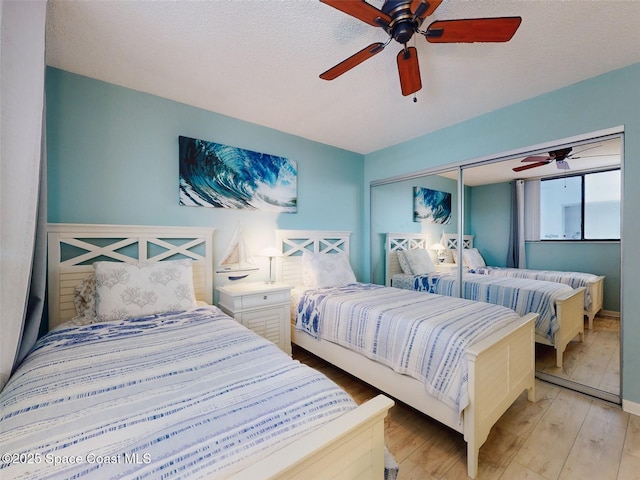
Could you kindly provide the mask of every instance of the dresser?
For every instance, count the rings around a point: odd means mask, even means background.
[[[243,325],[279,346],[285,353],[292,355],[291,343],[290,318],[291,286],[277,283],[270,284],[262,282],[242,283],[218,287],[219,299],[218,306],[227,314]]]

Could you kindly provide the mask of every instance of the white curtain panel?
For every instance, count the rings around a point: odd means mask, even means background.
[[[528,180],[524,182],[524,194],[525,210],[524,214],[525,222],[525,240],[530,241],[536,241],[540,240],[540,179],[535,180]]]
[[[0,134],[0,352],[0,389],[4,386],[11,372],[20,345],[26,309],[31,272],[39,193],[44,97],[46,0],[0,0],[1,41],[0,46],[0,109],[1,113]]]

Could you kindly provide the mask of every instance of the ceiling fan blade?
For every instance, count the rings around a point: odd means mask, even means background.
[[[321,2],[326,4],[373,26],[381,26],[380,21],[387,26],[391,21],[391,17],[375,7],[362,0],[320,0]]]
[[[529,156],[520,161],[525,162],[544,162],[546,161],[548,163],[553,159],[548,156]]]
[[[465,19],[436,21],[430,24],[425,34],[426,40],[432,43],[462,43],[485,42],[505,42],[511,39],[520,25],[521,21],[521,17],[500,17],[496,18]]]
[[[411,11],[414,13],[415,17],[419,18],[422,20],[427,17],[433,14],[433,13],[439,6],[443,0],[433,0],[429,1],[423,0],[412,0],[411,7]]]
[[[417,49],[414,47],[409,47],[400,51],[397,57],[398,68],[402,93],[403,96],[408,96],[418,91],[422,88],[417,53]]]
[[[383,50],[386,45],[380,42],[376,42],[368,46],[321,74],[319,78],[326,80],[332,80],[358,65]]]
[[[581,156],[576,156],[586,151],[597,148],[601,147],[603,145],[596,145],[594,146],[590,146],[586,148],[579,151],[570,153],[567,157],[575,158],[588,157],[592,157],[605,156],[603,155],[589,155],[585,156],[579,155]]]
[[[550,159],[549,161],[541,161],[536,163],[532,163],[527,165],[519,166],[521,167],[516,167],[512,169],[514,172],[518,172],[546,165],[550,163]]]

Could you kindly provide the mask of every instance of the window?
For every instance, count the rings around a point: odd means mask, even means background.
[[[540,240],[611,240],[620,238],[620,194],[621,180],[620,169],[607,171],[581,174],[559,178],[542,180],[540,184]]]

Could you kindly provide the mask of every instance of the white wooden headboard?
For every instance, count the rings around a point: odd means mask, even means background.
[[[289,285],[298,286],[302,285],[302,267],[301,256],[306,251],[316,253],[332,254],[341,253],[349,254],[350,245],[349,244],[350,232],[346,231],[293,230],[276,230],[276,246],[283,255],[277,259],[276,276],[278,281]]]
[[[446,250],[458,250],[458,233],[443,233],[444,246]],[[463,235],[463,249],[469,249],[473,248],[474,235]]]
[[[397,255],[398,251],[417,249],[427,249],[431,243],[429,234],[421,233],[387,233],[386,237],[385,260],[386,258],[385,269],[385,284],[390,287],[392,276],[402,272]]]
[[[213,236],[215,228],[81,224],[48,224],[48,283],[49,329],[76,316],[74,301],[74,288],[93,271],[92,263],[102,260],[132,263],[145,262],[157,262],[166,260],[188,258],[193,260],[194,287],[197,300],[213,304]]]

